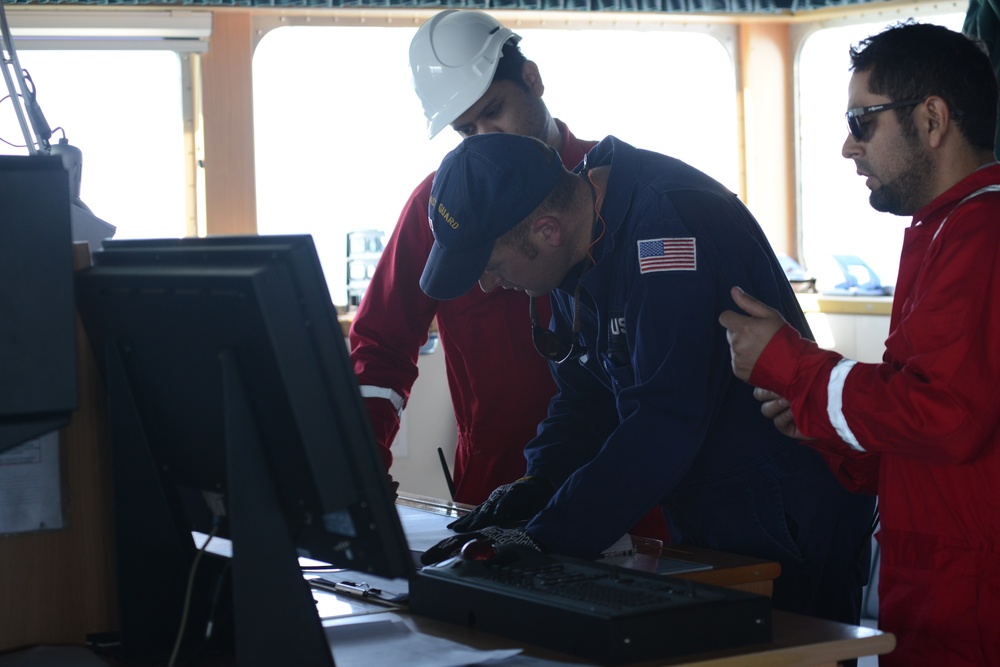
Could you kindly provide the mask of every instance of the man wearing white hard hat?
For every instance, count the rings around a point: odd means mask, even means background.
[[[417,357],[435,317],[445,357],[447,376],[458,429],[457,448],[453,471],[456,501],[479,505],[499,486],[514,483],[523,495],[548,495],[555,491],[539,480],[525,479],[524,444],[534,437],[555,389],[547,361],[534,348],[528,296],[510,289],[487,293],[475,288],[455,300],[439,301],[424,295],[418,282],[434,240],[427,216],[433,172],[416,187],[403,209],[355,317],[350,332],[351,356],[386,468],[392,464],[391,443],[399,427],[399,417],[418,373]],[[596,142],[577,139],[565,124],[551,116],[542,99],[544,87],[537,65],[520,53],[518,36],[487,13],[475,10],[445,10],[432,17],[412,38],[409,56],[414,88],[423,106],[430,139],[449,125],[463,137],[493,132],[532,136],[555,148],[569,169],[576,165]],[[664,539],[666,534],[661,515],[655,514],[633,530],[635,534]],[[548,299],[539,299],[535,321],[543,329],[550,319]]]

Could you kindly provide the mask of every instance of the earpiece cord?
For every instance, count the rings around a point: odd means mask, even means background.
[[[581,322],[578,304],[582,289],[582,279],[587,272],[596,262],[590,251],[604,235],[606,228],[606,224],[601,215],[598,205],[598,192],[599,188],[593,180],[589,169],[586,174],[592,197],[594,212],[592,227],[592,236],[597,227],[599,221],[601,225],[600,231],[587,247],[586,254],[590,262],[582,271],[574,291],[572,332],[573,338],[570,349],[562,359],[551,359],[557,363],[562,363],[571,357],[576,349],[581,328]],[[535,299],[532,296],[529,300],[529,313],[533,331],[539,328]],[[603,189],[600,194],[603,196]]]
[[[606,230],[606,223],[601,215],[598,203],[599,198],[603,198],[604,192],[593,180],[592,175],[592,170],[588,170],[586,173],[589,186],[592,194],[594,210],[594,220],[591,228],[596,230],[598,221],[601,223],[600,231],[592,241],[587,249],[587,255],[590,260],[592,265],[597,263],[590,252],[603,236]],[[597,194],[600,190],[600,195]]]

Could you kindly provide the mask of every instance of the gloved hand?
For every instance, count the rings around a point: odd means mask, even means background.
[[[550,482],[540,476],[530,476],[521,478],[511,483],[496,488],[485,501],[465,516],[448,524],[448,528],[460,533],[479,530],[488,526],[510,527],[516,522],[529,520],[548,503],[555,491]]]
[[[543,548],[522,529],[518,528],[502,528],[495,526],[488,526],[476,532],[458,534],[444,539],[423,553],[420,558],[422,564],[430,565],[458,555],[466,544],[477,539],[485,539],[490,541],[493,546],[510,545],[515,545],[541,552]]]
[[[398,498],[398,494],[399,482],[394,479],[391,474],[387,474],[387,481],[389,489],[393,496],[394,501]]]

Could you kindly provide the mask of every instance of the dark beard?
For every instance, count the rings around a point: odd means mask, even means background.
[[[929,156],[923,153],[915,134],[907,139],[913,139],[907,142],[909,150],[908,168],[892,182],[884,184],[870,193],[869,202],[875,210],[901,216],[910,216],[928,203],[927,194],[929,190],[927,182],[932,173],[932,164]]]
[[[875,211],[886,212],[899,216],[908,215],[905,210],[900,194],[894,190],[891,186],[883,186],[878,189],[871,192],[869,199],[870,204]]]

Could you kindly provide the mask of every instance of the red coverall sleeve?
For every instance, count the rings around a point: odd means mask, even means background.
[[[350,333],[350,355],[359,385],[390,389],[406,401],[418,373],[417,363],[420,347],[427,341],[429,328],[436,314],[438,302],[424,294],[418,283],[433,242],[433,235],[428,223],[428,203],[433,174],[430,174],[411,194],[387,243],[351,326]],[[382,458],[387,468],[392,462],[390,445],[399,428],[399,415],[390,401],[383,398],[366,398],[365,402]]]
[[[919,274],[908,294],[896,296],[904,300],[889,337],[883,364],[857,363],[848,371],[838,398],[830,399],[831,373],[842,357],[795,339],[785,328],[767,346],[752,374],[751,384],[773,390],[789,399],[796,423],[804,435],[849,443],[852,437],[864,451],[893,453],[931,463],[960,464],[978,457],[1000,424],[1000,408],[995,383],[1000,374],[1000,360],[995,343],[1000,337],[1000,309],[995,304],[1000,288],[1000,272],[995,263],[996,248],[1000,246],[1000,226],[984,212],[996,207],[973,201],[957,210],[922,259]],[[841,414],[850,434],[834,426],[830,414]]]
[[[812,372],[810,376],[822,389],[825,397],[825,383],[828,379],[829,372],[843,357],[837,353],[820,349],[814,342],[801,337],[793,327],[786,325],[775,336],[763,352],[750,379],[752,385],[767,388],[781,386],[783,390],[771,389],[785,396],[790,396],[790,386],[797,379],[793,376],[798,369],[795,360],[809,357],[811,361],[807,366]],[[851,448],[838,438],[803,440],[802,444],[811,447],[823,457],[831,471],[845,488],[853,492],[876,495],[878,491],[880,457],[878,453],[860,452]]]

